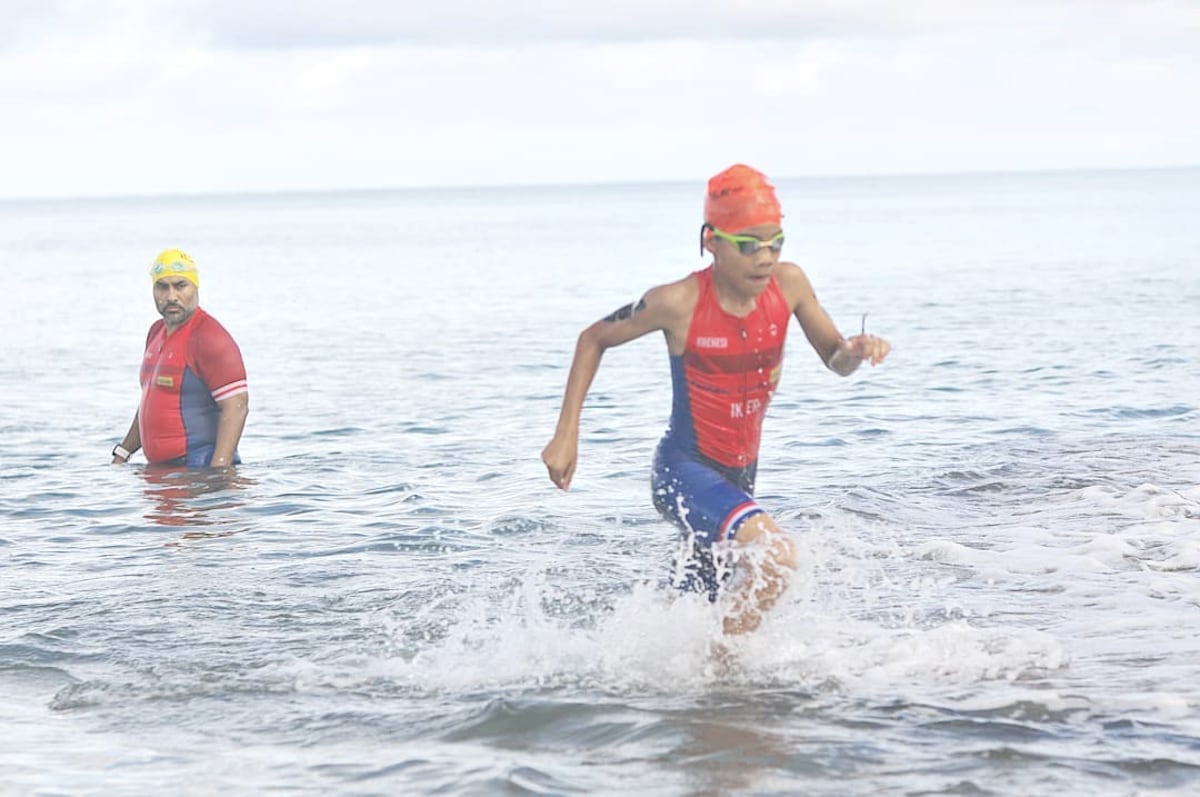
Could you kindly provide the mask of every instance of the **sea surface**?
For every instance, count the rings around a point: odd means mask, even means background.
[[[712,658],[720,608],[660,589],[676,537],[650,506],[649,461],[671,408],[667,351],[657,335],[608,351],[584,411],[579,468],[569,493],[553,488],[538,455],[552,434],[577,332],[649,288],[707,265],[697,250],[703,183],[0,202],[0,784],[2,795],[1195,795],[1200,788],[1200,170],[1195,170],[779,180],[789,259],[801,264],[843,333],[866,329],[893,342],[889,360],[843,379],[825,370],[794,323],[781,385],[766,419],[757,496],[799,542],[803,563],[793,588],[756,634],[732,643],[732,662]],[[108,464],[135,411],[144,332],[155,318],[147,267],[161,248],[186,248],[201,268],[201,304],[239,340],[249,372],[251,414],[233,475]]]

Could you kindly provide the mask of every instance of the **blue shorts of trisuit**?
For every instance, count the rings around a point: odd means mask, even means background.
[[[684,592],[706,593],[710,601],[715,601],[730,574],[713,550],[714,544],[733,539],[745,519],[764,512],[753,497],[756,462],[745,468],[731,468],[712,461],[695,452],[671,443],[670,438],[664,438],[656,450],[652,473],[652,494],[655,507],[662,516],[681,530],[681,542],[670,582]]]
[[[215,445],[203,445],[189,449],[185,456],[157,464],[165,466],[185,466],[189,468],[209,468],[215,451]],[[238,465],[242,463],[239,453],[235,450],[231,464]]]

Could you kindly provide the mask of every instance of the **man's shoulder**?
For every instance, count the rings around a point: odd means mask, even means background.
[[[232,336],[222,324],[214,317],[201,308],[197,308],[195,312],[196,317],[193,331],[193,335],[205,336],[206,335],[217,335],[230,338],[232,341]]]
[[[213,358],[222,359],[232,352],[240,352],[240,348],[234,338],[218,320],[206,312],[197,309],[189,340],[189,354],[197,364]]]
[[[144,345],[149,346],[156,336],[164,333],[165,327],[165,321],[161,318],[152,322],[147,331]]]

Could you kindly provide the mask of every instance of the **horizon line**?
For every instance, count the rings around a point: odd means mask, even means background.
[[[432,185],[331,187],[238,190],[234,189],[188,192],[139,192],[124,194],[82,194],[34,196],[0,196],[0,203],[9,204],[19,203],[159,200],[166,199],[206,199],[346,194],[401,193],[427,191],[434,192],[519,190],[613,187],[640,185],[663,185],[693,183],[703,184],[707,178],[666,178],[645,180],[617,179],[610,180],[512,183],[453,183]],[[1200,170],[1200,163],[1133,166],[979,169],[948,171],[917,171],[815,174],[771,177],[775,183],[805,181],[985,177],[1174,171]]]

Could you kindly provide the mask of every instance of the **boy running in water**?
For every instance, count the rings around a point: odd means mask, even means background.
[[[831,371],[847,377],[865,360],[876,366],[886,358],[891,346],[881,338],[866,333],[844,339],[818,301],[805,272],[794,263],[779,261],[783,242],[781,207],[766,176],[740,163],[709,180],[700,245],[713,257],[712,264],[677,281],[649,289],[638,303],[628,305],[589,326],[579,336],[554,437],[541,453],[551,479],[560,489],[568,489],[577,464],[579,424],[583,403],[605,350],[659,330],[665,335],[674,389],[670,424],[655,453],[652,478],[653,500],[659,512],[683,531],[688,548],[678,586],[716,598],[728,578],[720,552],[714,557],[713,545],[730,542],[730,558],[739,570],[732,608],[723,621],[726,634],[752,632],[785,589],[797,562],[796,544],[753,499],[762,421],[781,374],[784,344],[790,316],[794,315],[810,344]]]

